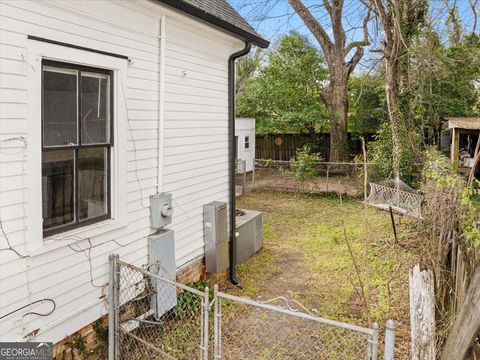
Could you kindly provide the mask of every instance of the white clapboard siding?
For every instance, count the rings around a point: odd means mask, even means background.
[[[21,341],[26,334],[38,329],[35,340],[56,342],[92,322],[107,312],[104,286],[108,279],[108,254],[117,253],[126,261],[141,265],[147,263],[147,237],[152,231],[149,225],[149,196],[158,190],[158,165],[163,163],[160,191],[172,192],[175,210],[171,227],[175,232],[176,265],[179,270],[204,254],[203,225],[203,205],[212,201],[227,201],[228,197],[228,80],[227,75],[228,57],[243,46],[241,41],[219,30],[155,3],[143,0],[134,2],[94,0],[64,1],[36,0],[0,0],[0,219],[11,246],[28,258],[20,258],[13,251],[5,250],[0,251],[0,316],[39,298],[53,298],[56,303],[56,311],[48,317],[25,316],[20,312],[3,319],[0,328],[0,341]],[[34,60],[29,58],[27,34],[128,56],[131,61],[121,87],[126,99],[127,114],[125,154],[126,159],[126,198],[128,223],[86,240],[81,238],[63,238],[32,252],[27,234],[30,219],[27,215],[28,201],[28,152],[41,150],[28,148],[28,116],[40,116],[29,113],[29,72]],[[166,15],[165,77],[160,79],[160,17]],[[163,149],[158,149],[159,109],[164,113]],[[160,109],[160,80],[165,86],[165,109]],[[43,303],[32,308],[39,311],[49,311],[49,303]],[[0,249],[8,248],[7,240],[0,231]],[[86,256],[91,245],[90,256]]]

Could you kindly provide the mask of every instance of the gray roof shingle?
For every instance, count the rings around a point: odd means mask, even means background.
[[[156,0],[162,3],[221,28],[237,36],[250,41],[254,44],[263,48],[268,47],[269,42],[261,37],[241,15],[231,6],[227,0]]]

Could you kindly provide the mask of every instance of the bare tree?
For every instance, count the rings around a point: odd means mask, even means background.
[[[412,37],[424,18],[428,4],[425,0],[369,0],[368,6],[375,14],[383,30],[384,37],[381,41],[381,48],[372,51],[381,53],[385,61],[385,87],[388,116],[391,123],[392,130],[393,152],[392,156],[394,177],[400,177],[400,163],[402,156],[402,152],[407,150],[403,142],[407,139],[412,153],[416,150],[416,144],[412,134],[414,130],[410,105],[407,98],[403,110],[400,105],[400,94],[409,87],[408,70],[408,48]]]
[[[324,26],[300,0],[289,0],[290,4],[312,33],[318,42],[323,52],[329,71],[329,83],[321,92],[322,98],[331,114],[330,121],[330,161],[337,161],[346,160],[348,153],[347,121],[348,103],[347,87],[349,77],[363,56],[364,52],[364,47],[368,45],[368,23],[371,16],[368,11],[363,21],[363,40],[347,42],[345,29],[343,25],[342,15],[344,6],[344,0],[323,0],[323,6],[328,14],[333,35],[333,39],[329,36]],[[348,59],[349,55],[353,50],[353,55]]]

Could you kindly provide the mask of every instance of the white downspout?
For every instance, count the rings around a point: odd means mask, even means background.
[[[164,153],[164,126],[165,118],[164,114],[165,94],[165,53],[166,43],[165,28],[166,16],[162,15],[160,20],[159,49],[159,61],[158,100],[158,117],[159,121],[158,128],[158,158],[157,181],[157,194],[163,191],[163,175]]]

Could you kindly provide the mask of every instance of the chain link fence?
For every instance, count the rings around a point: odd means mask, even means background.
[[[195,358],[206,359],[208,355],[208,288],[202,291],[177,283],[172,279],[165,279],[149,271],[121,261],[118,257],[110,256],[110,264],[111,282],[109,299],[110,303],[109,323],[112,328],[109,334],[109,359],[121,360],[174,359],[190,359]]]
[[[247,179],[246,162],[247,161],[239,159],[236,161],[235,168],[235,176],[236,196],[241,195],[245,193],[247,184],[246,179]]]
[[[296,301],[285,297],[279,297],[266,302],[254,301],[246,298],[242,298],[219,292],[215,288],[215,318],[218,331],[215,335],[215,359],[337,359],[351,360],[358,359],[367,359],[376,360],[378,355],[378,325],[374,325],[371,329],[321,318],[309,311]]]
[[[166,279],[148,270],[123,262],[116,256],[110,255],[109,307],[109,360],[188,359],[293,359],[354,359],[377,360],[379,351],[379,333],[377,323],[368,328],[322,318],[306,308],[294,299],[278,297],[268,301],[257,301],[220,292],[215,284],[211,303],[208,287],[202,291],[176,282],[172,279]],[[389,319],[385,336],[385,360],[393,360],[394,338],[394,323]]]
[[[257,159],[255,162],[255,170],[254,181],[247,181],[247,186],[258,188],[264,188],[281,191],[331,192],[344,193],[352,195],[359,195],[363,194],[363,183],[364,165],[361,163],[339,162],[317,162],[313,164],[314,168],[313,176],[302,181],[297,178],[291,168],[292,163],[288,161],[263,160]],[[367,171],[373,168],[373,164],[367,164]]]

